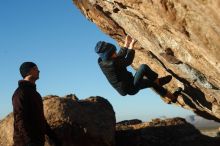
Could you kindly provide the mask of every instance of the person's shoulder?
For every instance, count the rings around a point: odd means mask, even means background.
[[[21,87],[17,87],[14,92],[12,98],[15,99],[13,98],[18,98],[23,97],[24,93],[24,91]]]
[[[15,93],[21,92],[22,91],[21,87],[17,87],[14,92]]]

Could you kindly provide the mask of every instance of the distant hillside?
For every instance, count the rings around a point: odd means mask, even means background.
[[[208,120],[196,115],[192,115],[188,116],[185,118],[187,122],[191,123],[192,124],[196,127],[201,129],[202,128],[213,128],[220,127],[220,123],[216,122],[212,120]]]

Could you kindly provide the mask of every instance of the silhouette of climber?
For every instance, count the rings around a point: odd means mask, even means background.
[[[124,96],[129,95],[133,95],[137,93],[142,89],[151,87],[162,96],[166,96],[167,97],[173,102],[175,101],[177,96],[179,94],[179,90],[177,93],[177,91],[173,94],[169,92],[164,88],[162,86],[170,82],[173,76],[169,75],[161,78],[158,78],[158,74],[151,70],[149,66],[145,64],[142,64],[137,71],[133,77],[132,73],[127,70],[127,67],[132,64],[134,58],[135,52],[133,49],[134,43],[135,45],[135,40],[130,37],[131,36],[126,36],[125,40],[124,47],[123,46],[117,54],[116,49],[117,48],[113,44],[102,41],[100,41],[96,44],[95,48],[95,52],[99,55],[98,62],[99,66],[111,85],[117,90],[120,95]]]

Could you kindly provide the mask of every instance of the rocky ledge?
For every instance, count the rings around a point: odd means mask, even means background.
[[[200,116],[218,121],[220,121],[220,49],[220,0],[73,0],[74,4],[78,7],[86,18],[97,25],[102,31],[111,37],[122,46],[125,36],[128,34],[137,40],[135,47],[136,53],[134,61],[132,65],[135,70],[142,64],[147,64],[161,76],[172,75],[174,80],[166,85],[166,89],[172,92],[176,87],[183,87],[185,94],[179,96],[177,102],[175,104],[184,108],[191,110]],[[161,98],[166,102],[168,102],[166,96]]]
[[[159,119],[155,119],[150,122],[142,122],[135,120],[136,122],[135,123],[133,119],[131,122],[127,121],[116,124],[116,146],[218,146],[220,142],[220,138],[216,137],[217,138],[212,138],[201,134],[199,130],[198,130],[192,125],[186,122],[185,119],[179,118],[172,118],[174,119],[169,119],[163,120]]]

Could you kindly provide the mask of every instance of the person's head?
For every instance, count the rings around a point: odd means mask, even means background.
[[[39,72],[37,65],[35,63],[31,62],[25,62],[21,64],[20,68],[20,72],[21,76],[25,79],[26,78],[28,78],[35,81],[38,79],[39,79],[39,74],[40,70]]]
[[[113,56],[116,54],[116,48],[114,44],[113,46],[113,44],[102,41],[99,41],[96,45],[95,47],[95,51],[99,56],[102,60],[108,60]]]

